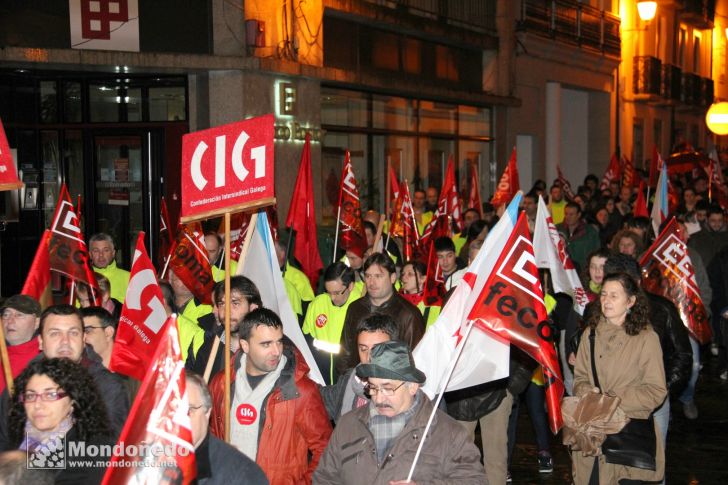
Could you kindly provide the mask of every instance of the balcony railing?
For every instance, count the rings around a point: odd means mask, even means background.
[[[682,70],[677,66],[669,64],[663,64],[661,71],[661,83],[660,94],[663,99],[670,101],[680,101],[681,96]]]
[[[573,0],[521,0],[521,15],[517,25],[519,29],[547,36],[564,42],[599,51],[616,57],[620,57],[621,47],[619,31],[620,25],[620,18],[610,13]]]
[[[682,78],[682,85],[681,100],[685,105],[692,106],[699,106],[702,102],[701,79],[698,75],[691,73],[683,73]]]
[[[468,29],[483,32],[496,32],[496,0],[460,0],[456,1],[438,0],[363,0],[364,2],[394,9],[404,10],[412,14],[441,21]]]
[[[661,96],[662,66],[660,59],[652,56],[635,56],[633,59],[633,94]]]

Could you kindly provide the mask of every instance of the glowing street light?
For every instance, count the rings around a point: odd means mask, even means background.
[[[657,1],[638,1],[637,4],[638,13],[641,20],[646,21],[650,21],[655,17],[657,6]]]
[[[711,105],[706,115],[706,124],[711,132],[717,135],[728,135],[728,102],[719,102]]]

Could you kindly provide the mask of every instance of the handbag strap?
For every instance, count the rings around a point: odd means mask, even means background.
[[[600,388],[600,386],[596,368],[595,359],[595,328],[590,328],[589,340],[590,342],[591,366],[595,387]]]

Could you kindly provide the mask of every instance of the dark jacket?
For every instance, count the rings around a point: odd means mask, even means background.
[[[115,438],[120,434],[129,413],[130,407],[128,394],[121,375],[112,373],[104,367],[99,356],[87,345],[80,364],[85,367],[97,385],[99,393],[106,406],[110,425]],[[8,415],[11,405],[8,393],[6,389],[0,398],[0,451],[12,450],[8,435]],[[36,359],[44,358],[42,353]]]
[[[495,381],[455,391],[447,392],[444,396],[447,406],[447,414],[460,421],[475,421],[495,410],[506,396],[506,389],[514,396],[520,395],[527,387],[535,367],[535,361],[512,345],[509,365],[509,377]]]
[[[692,351],[687,330],[674,304],[666,298],[652,293],[646,292],[650,307],[650,322],[659,339],[662,350],[666,381],[668,391],[674,396],[679,396],[686,386],[692,372]],[[599,311],[599,299],[587,304],[584,314],[584,321],[588,321],[590,314],[595,311]]]
[[[414,349],[421,339],[425,331],[425,323],[418,308],[410,303],[395,291],[391,298],[379,307],[373,305],[368,294],[351,303],[347,311],[342,333],[342,346],[347,358],[341,360],[347,361],[347,367],[355,367],[358,363],[358,354],[356,346],[356,327],[361,320],[374,313],[385,314],[391,317],[398,326],[399,332],[397,339],[406,342],[410,349]]]
[[[344,415],[338,424],[314,475],[314,483],[319,484],[362,485],[387,484],[391,481],[406,479],[433,407],[429,399],[422,393],[419,407],[393,442],[383,463],[378,464],[373,435],[368,428],[369,406],[365,406]],[[480,462],[480,454],[466,428],[438,409],[434,418],[412,478],[413,482],[424,484],[445,484],[480,485],[486,482],[483,466]]]
[[[197,471],[197,484],[202,485],[228,485],[242,482],[248,485],[268,485],[268,479],[256,463],[230,445],[208,433],[205,439],[195,451]]]
[[[261,407],[259,419],[260,422],[256,462],[263,470],[271,483],[310,483],[314,471],[329,439],[331,432],[331,426],[316,384],[306,377],[309,369],[299,351],[294,347],[285,345],[284,351],[287,361],[272,391],[265,399]],[[224,437],[224,372],[219,372],[212,380],[209,386],[213,402],[210,424],[210,432],[219,438]],[[240,370],[242,353],[238,352],[233,358],[231,382],[231,399],[234,395],[235,375],[239,372],[245,372],[245,368]]]
[[[198,323],[205,331],[203,343],[199,348],[196,353],[192,351],[193,342],[190,346],[185,364],[185,369],[194,372],[201,376],[203,376],[214,345],[215,337],[221,338],[221,341],[216,352],[212,367],[211,376],[215,375],[220,371],[224,369],[224,360],[225,346],[222,340],[224,337],[224,326],[216,324],[214,315],[209,314],[198,319]]]

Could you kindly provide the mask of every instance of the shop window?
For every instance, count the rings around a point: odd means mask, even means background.
[[[368,111],[367,102],[367,96],[363,93],[349,91],[335,90],[322,90],[321,113],[322,124],[362,127],[367,126],[367,115]]]
[[[150,121],[177,121],[186,120],[186,113],[185,108],[186,104],[185,89],[183,86],[171,86],[167,87],[149,87],[149,117]]]
[[[443,103],[428,101],[420,101],[420,107],[419,111],[420,121],[420,131],[428,133],[443,133],[452,134],[457,132],[457,125],[456,121],[457,113],[457,106]]]
[[[57,122],[58,109],[57,92],[57,85],[55,81],[41,81],[39,86],[40,92],[40,121],[44,123],[53,123]]]
[[[89,100],[90,122],[120,122],[120,111],[119,106],[123,101],[122,97],[123,95],[121,87],[115,85],[111,82],[103,84],[93,84],[89,85]]]
[[[372,95],[372,118],[373,128],[404,131],[414,131],[416,127],[415,118],[415,100],[397,97]]]
[[[125,101],[127,116],[127,121],[134,122],[142,121],[142,88],[127,88],[124,99]]]
[[[491,109],[485,108],[459,105],[458,108],[458,121],[459,134],[463,136],[489,136],[491,132]]]
[[[71,81],[63,82],[63,116],[65,122],[77,123],[82,121],[82,91],[80,82]]]

